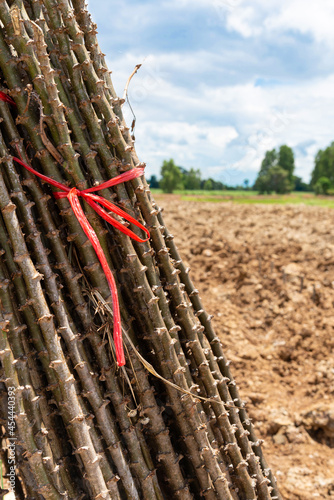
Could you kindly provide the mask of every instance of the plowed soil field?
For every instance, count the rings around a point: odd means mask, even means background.
[[[192,277],[201,294],[206,309],[214,315],[214,326],[222,341],[227,358],[232,361],[232,370],[242,397],[247,403],[248,412],[253,420],[259,438],[264,439],[263,447],[266,457],[278,480],[284,500],[334,499],[334,247],[334,209],[299,205],[249,205],[182,201],[177,195],[155,195],[156,201],[165,208],[164,218],[175,239],[184,260],[191,269]]]

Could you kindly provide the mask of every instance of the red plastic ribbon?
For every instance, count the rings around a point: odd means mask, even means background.
[[[1,100],[8,103],[9,104],[16,106],[16,104],[14,100],[8,95],[1,91],[0,92],[0,100]]]
[[[76,188],[70,188],[57,181],[38,172],[18,158],[13,157],[14,160],[25,168],[30,172],[40,178],[44,181],[63,191],[53,193],[56,199],[67,198],[83,230],[90,241],[96,253],[105,274],[110,290],[113,302],[114,320],[114,340],[116,355],[116,359],[119,367],[125,365],[125,360],[122,339],[120,311],[116,284],[111,270],[97,236],[94,230],[90,224],[80,204],[79,195],[107,222],[133,239],[139,242],[144,242],[149,239],[150,235],[148,230],[134,218],[101,196],[92,193],[98,190],[102,190],[110,187],[133,179],[142,176],[144,172],[144,168],[135,168],[97,186],[83,190],[79,190]],[[115,219],[102,207],[104,207],[140,228],[147,234],[147,238],[143,240],[132,231]]]

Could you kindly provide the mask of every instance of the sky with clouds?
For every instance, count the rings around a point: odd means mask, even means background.
[[[334,140],[334,1],[306,2],[302,0],[123,0],[119,2],[108,0],[91,0],[88,7],[98,27],[100,45],[107,58],[115,89],[121,97],[126,81],[137,63],[144,63],[129,85],[129,100],[136,116],[136,148],[141,160],[147,163],[147,175],[159,174],[162,160],[172,158],[183,168],[200,168],[203,178],[212,177],[225,183],[234,185],[248,179],[253,183],[266,150],[286,144],[294,149],[296,161],[296,173],[308,182],[312,169],[316,152]],[[125,110],[128,124],[132,122],[132,115],[128,105]]]

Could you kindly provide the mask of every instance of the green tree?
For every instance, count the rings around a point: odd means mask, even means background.
[[[222,190],[227,189],[227,186],[222,183],[223,182],[217,181],[213,181],[213,190]]]
[[[292,190],[292,184],[289,179],[289,172],[283,168],[279,165],[270,168],[268,172],[268,187],[270,192],[273,191],[278,194],[284,194]]]
[[[331,185],[334,185],[334,142],[332,142],[329,147],[324,150],[319,150],[315,158],[315,165],[311,175],[311,184],[314,189],[316,184],[320,178],[325,177],[329,179]]]
[[[222,190],[227,189],[227,185],[226,187],[221,181],[217,181],[211,178],[204,180],[201,181],[201,189],[216,190]],[[210,186],[208,188],[206,187],[205,186],[208,181],[211,181],[206,185]],[[210,187],[211,186],[213,187]]]
[[[288,172],[288,177],[290,182],[294,181],[293,180],[293,174],[295,166],[294,161],[294,155],[293,151],[290,147],[286,145],[282,145],[279,149],[278,158],[278,165],[282,168]]]
[[[201,173],[199,169],[195,170],[196,169],[192,168],[189,171],[185,170],[183,172],[183,184],[185,189],[192,190],[197,190],[201,188]]]
[[[258,193],[260,194],[270,194],[271,192],[269,185],[269,176],[268,172],[264,175],[258,176],[258,177],[255,184],[254,185],[254,189],[260,192]]]
[[[281,145],[278,152],[274,149],[266,152],[263,160],[261,166],[258,176],[254,185],[254,189],[258,190],[260,194],[267,193],[274,191],[277,193],[285,193],[291,191],[293,188],[293,174],[295,166],[294,163],[294,154],[292,149],[286,145]]]
[[[321,176],[317,181],[314,186],[315,193],[318,194],[322,194],[326,195],[331,187],[331,181],[325,176]]]
[[[204,190],[213,190],[213,183],[211,179],[206,179],[208,180],[205,180],[203,187]]]
[[[261,166],[258,176],[254,185],[254,189],[259,190],[261,194],[261,192],[265,192],[267,191],[265,187],[267,180],[267,175],[270,168],[277,165],[278,157],[277,153],[275,149],[266,152],[263,160]]]
[[[148,184],[149,183],[151,188],[159,188],[159,182],[156,175],[152,175],[148,180]]]
[[[284,194],[292,190],[292,184],[289,180],[289,176],[287,171],[278,165],[269,168],[266,174],[259,177],[257,183],[257,188],[260,194],[264,194],[265,193],[270,194],[274,192],[278,194]]]
[[[172,193],[176,189],[183,189],[182,174],[180,168],[175,163],[173,159],[168,160],[170,161],[164,160],[163,164],[161,168],[161,176],[162,178],[159,184],[162,189],[164,193]]]
[[[302,179],[302,178],[297,176],[293,176],[293,189],[296,191],[303,192],[312,191],[310,184],[305,183]]]
[[[271,150],[270,150],[265,153],[265,156],[261,164],[261,168],[259,174],[259,175],[263,175],[267,174],[269,169],[273,166],[277,165],[278,159],[277,151],[275,149]]]

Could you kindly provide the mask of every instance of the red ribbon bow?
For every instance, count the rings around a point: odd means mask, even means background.
[[[67,198],[83,230],[90,241],[96,253],[105,274],[110,290],[113,302],[114,320],[114,340],[116,355],[116,359],[119,367],[125,365],[125,360],[122,339],[120,311],[116,284],[111,270],[97,236],[94,230],[90,224],[79,202],[79,195],[107,222],[133,239],[139,242],[144,242],[149,239],[150,235],[148,230],[134,218],[104,198],[98,195],[92,194],[92,192],[105,189],[110,187],[133,179],[142,176],[144,172],[144,168],[135,168],[97,186],[87,189],[81,191],[76,188],[70,188],[57,181],[38,172],[18,158],[12,157],[15,161],[40,178],[44,181],[62,190],[62,191],[53,193],[56,199]],[[102,207],[104,207],[127,220],[143,230],[147,235],[147,239],[142,239],[106,212]]]

